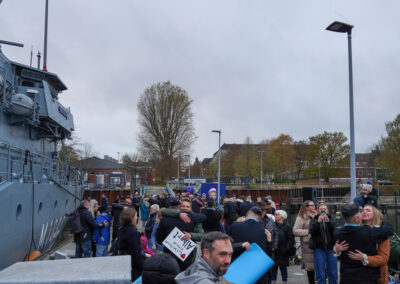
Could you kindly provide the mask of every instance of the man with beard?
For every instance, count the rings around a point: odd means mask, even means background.
[[[204,235],[201,242],[201,246],[202,256],[187,269],[176,276],[175,280],[177,284],[196,283],[206,284],[217,283],[229,283],[223,276],[228,269],[233,252],[232,245],[232,239],[226,234],[219,232],[211,232]]]

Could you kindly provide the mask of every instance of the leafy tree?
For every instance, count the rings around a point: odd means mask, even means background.
[[[193,120],[193,114],[191,109],[192,101],[185,90],[177,86],[172,85],[169,81],[161,83],[157,83],[146,89],[139,99],[137,107],[139,112],[139,123],[140,129],[138,137],[140,151],[151,160],[156,161],[156,176],[164,181],[170,177],[173,172],[173,167],[169,163],[174,160],[176,154],[183,154],[189,152],[191,146],[195,139]]]
[[[328,182],[330,177],[333,175],[335,168],[342,167],[349,164],[349,158],[350,146],[346,144],[347,139],[342,132],[336,132],[330,133],[325,131],[324,133],[309,137],[309,147],[305,153],[306,158],[309,164],[309,166],[306,172],[308,176],[316,176],[318,173],[318,165],[320,165],[321,176]]]
[[[204,171],[204,176],[209,177],[217,177],[218,169],[218,159],[207,164]],[[223,168],[222,165],[222,160],[221,163],[221,168]]]
[[[139,154],[135,153],[131,154],[124,154],[122,157],[122,164],[126,166],[128,168],[131,175],[133,181],[136,181],[136,176],[139,171],[139,167],[143,166],[145,164],[144,163]]]
[[[398,114],[394,121],[385,124],[387,135],[386,137],[381,137],[381,139],[376,147],[377,155],[375,159],[376,164],[383,169],[387,169],[394,184],[400,184],[400,114]]]
[[[162,83],[157,83],[146,89],[139,99],[137,107],[139,112],[139,121],[140,131],[138,137],[140,148],[144,154],[156,160],[168,159],[178,153],[183,153],[188,151],[195,139],[193,120],[193,114],[191,108],[192,101],[185,90],[177,86],[172,85],[169,81]]]
[[[290,135],[282,134],[274,139],[270,139],[266,154],[267,169],[272,177],[273,175],[275,179],[281,179],[283,174],[289,172],[293,172],[296,168],[295,160],[296,156],[296,152],[293,145],[293,139]]]
[[[256,148],[253,143],[250,137],[246,137],[244,145],[241,150],[238,157],[234,161],[234,174],[237,176],[248,176],[251,178],[259,176],[259,162],[257,162],[257,155]]]
[[[293,145],[296,152],[296,156],[295,160],[296,166],[296,178],[300,180],[301,176],[307,165],[306,156],[305,158],[305,153],[308,148],[308,146],[307,142],[302,140],[303,141],[295,141]]]
[[[175,159],[171,156],[167,156],[160,160],[157,160],[157,162],[153,164],[155,164],[155,171],[156,183],[162,185],[164,185],[169,178],[173,176],[176,176],[177,172],[177,160]]]

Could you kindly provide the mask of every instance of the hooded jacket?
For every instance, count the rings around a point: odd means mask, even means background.
[[[150,254],[152,257],[155,253],[148,247],[148,240],[146,236],[141,236],[140,239],[142,246],[142,252],[145,253]]]
[[[175,278],[176,284],[185,284],[189,283],[194,284],[198,283],[201,284],[226,283],[230,283],[222,276],[218,276],[215,272],[201,256],[196,262],[191,265],[188,269],[178,274]]]
[[[95,228],[93,232],[93,241],[100,245],[108,245],[110,242],[110,226],[106,227],[100,228]],[[103,213],[96,218],[96,222],[101,223],[105,221],[109,223],[111,222],[112,216],[106,213]]]

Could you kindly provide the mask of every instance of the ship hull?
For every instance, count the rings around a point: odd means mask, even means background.
[[[51,182],[46,184],[18,183],[6,182],[0,185],[0,205],[1,219],[0,242],[0,271],[15,262],[22,261],[32,251],[38,250],[43,254],[51,249],[68,220],[66,215],[74,211],[79,205],[82,194],[82,187],[78,185],[74,186],[70,185],[59,185]]]

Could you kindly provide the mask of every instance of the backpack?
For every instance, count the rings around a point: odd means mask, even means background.
[[[71,226],[71,231],[76,234],[79,233],[81,233],[83,231],[83,227],[81,223],[80,213],[78,209],[73,213],[72,217]]]

